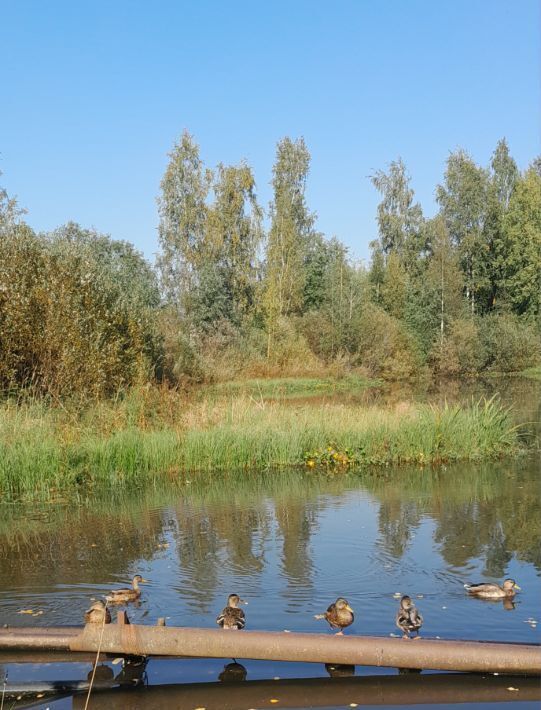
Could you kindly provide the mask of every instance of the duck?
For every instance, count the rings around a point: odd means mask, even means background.
[[[137,574],[132,579],[132,588],[124,588],[113,590],[105,597],[107,602],[115,604],[130,602],[138,600],[142,594],[138,584],[147,583],[150,581],[145,579],[141,575]]]
[[[399,608],[396,615],[396,625],[403,633],[403,638],[407,639],[411,639],[411,633],[415,633],[417,634],[414,639],[420,638],[419,631],[423,623],[423,617],[416,607],[412,600],[407,594],[401,597]]]
[[[329,624],[332,629],[339,629],[336,635],[343,635],[343,630],[352,624],[354,620],[354,612],[346,599],[339,597],[336,601],[329,606],[324,614],[318,614],[313,617],[316,619],[325,619]]]
[[[240,630],[244,629],[246,621],[244,612],[238,605],[247,603],[236,594],[233,593],[228,596],[227,605],[217,617],[216,622],[221,628],[225,629]]]
[[[93,602],[89,609],[85,613],[84,618],[85,624],[111,624],[111,614],[105,603],[101,600],[98,600]]]
[[[512,599],[515,597],[516,591],[521,589],[513,579],[508,578],[504,581],[502,586],[495,583],[464,584],[465,589],[470,595],[486,599]]]

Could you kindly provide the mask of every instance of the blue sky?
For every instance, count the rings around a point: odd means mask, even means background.
[[[110,1],[3,0],[0,30],[0,183],[29,210],[28,221],[37,230],[49,230],[71,219],[132,242],[151,259],[157,249],[155,200],[170,149],[185,127],[195,136],[208,166],[246,159],[254,169],[261,201],[266,206],[271,196],[270,182],[276,142],[285,135],[304,136],[313,158],[308,190],[309,206],[318,213],[318,228],[345,241],[355,257],[368,258],[368,242],[377,235],[375,216],[378,198],[367,177],[401,154],[411,174],[417,197],[428,215],[434,212],[433,188],[442,178],[447,152],[461,146],[486,165],[498,139],[505,136],[521,169],[541,152],[540,10],[538,0],[310,0],[253,2]]]

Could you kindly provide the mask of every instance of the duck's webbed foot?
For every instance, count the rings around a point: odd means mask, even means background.
[[[343,636],[344,634],[343,630],[338,631],[335,635],[338,635]]]

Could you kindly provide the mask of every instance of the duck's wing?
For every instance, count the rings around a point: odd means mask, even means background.
[[[246,622],[245,618],[245,614],[243,610],[239,608],[236,608],[231,610],[234,612],[232,616],[239,630],[244,628]]]
[[[468,593],[473,594],[484,594],[497,592],[501,591],[497,584],[490,583],[481,583],[477,584],[465,584],[464,586]]]
[[[416,607],[414,607],[411,612],[410,617],[413,624],[416,628],[420,628],[422,625],[424,620],[422,615]]]
[[[245,626],[245,615],[242,609],[230,607],[225,607],[216,619],[216,623],[223,628],[224,626],[231,627],[235,626],[239,629],[243,629]]]
[[[216,622],[219,626],[223,627],[225,622],[226,616],[228,609],[226,606],[216,618]]]
[[[395,617],[395,622],[397,627],[402,630],[406,630],[408,628],[409,620],[409,616],[403,609],[399,609]]]

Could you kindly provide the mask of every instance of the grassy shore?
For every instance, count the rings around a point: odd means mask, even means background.
[[[393,464],[436,464],[449,461],[474,460],[511,454],[519,449],[518,433],[505,410],[495,400],[483,401],[466,407],[452,406],[438,407],[403,403],[394,407],[366,407],[328,403],[293,405],[278,401],[256,401],[252,396],[196,399],[151,388],[135,392],[121,400],[96,404],[83,409],[48,406],[41,402],[20,403],[6,402],[0,408],[0,496],[3,500],[50,499],[94,487],[131,487],[166,480],[180,480],[203,471],[207,476],[217,470],[271,469],[290,466],[323,467],[338,471],[344,467],[387,466]]]

